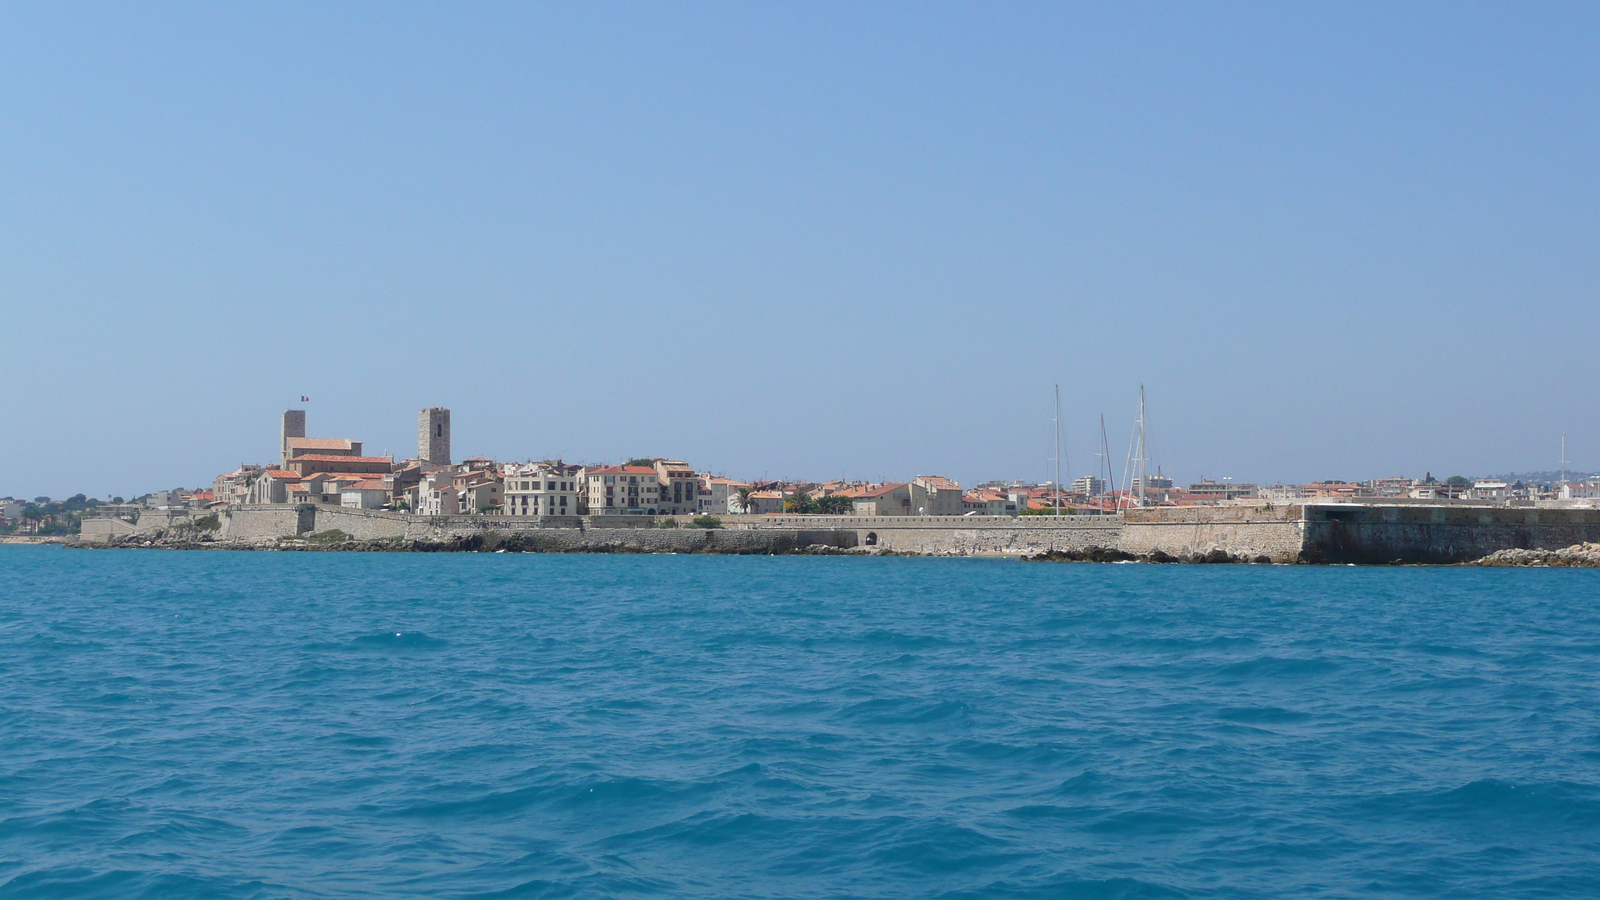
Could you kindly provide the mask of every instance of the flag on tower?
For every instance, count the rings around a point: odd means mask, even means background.
[[[301,402],[309,402],[309,397],[303,395],[299,398]]]

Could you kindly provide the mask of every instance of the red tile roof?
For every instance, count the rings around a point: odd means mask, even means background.
[[[652,475],[656,474],[656,470],[650,467],[634,466],[613,466],[597,469],[590,469],[587,474],[629,474]]]
[[[345,456],[341,455],[322,455],[313,454],[294,457],[290,462],[303,461],[341,462],[376,463],[387,463],[392,465],[393,461],[392,457]]]

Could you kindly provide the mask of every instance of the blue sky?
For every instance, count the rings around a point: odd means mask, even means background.
[[[1600,468],[1594,323],[1600,266],[1600,7],[1592,4],[582,4],[47,5],[0,6],[0,329],[6,345],[0,494],[129,493],[204,482],[239,463],[272,459],[279,412],[307,394],[311,432],[409,456],[419,407],[451,406],[457,455],[597,461],[665,454],[732,476],[1042,478],[1050,475],[1052,384],[1061,384],[1071,474],[1093,471],[1103,412],[1120,469],[1141,382],[1148,388],[1155,461],[1175,477],[1278,481],[1555,468],[1563,431],[1574,468]]]

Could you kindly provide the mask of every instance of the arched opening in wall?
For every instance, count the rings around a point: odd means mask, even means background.
[[[870,532],[866,535],[865,542],[866,546],[876,546],[879,538],[875,532]]]

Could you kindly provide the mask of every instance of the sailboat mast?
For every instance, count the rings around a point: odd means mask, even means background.
[[[1053,491],[1055,499],[1054,506],[1054,515],[1059,517],[1061,496],[1060,485],[1061,439],[1059,383],[1055,387],[1055,446]]]
[[[1107,476],[1103,492],[1108,492],[1115,498],[1114,467],[1109,455],[1109,447],[1103,412],[1100,416],[1100,427],[1102,439],[1102,448],[1101,457],[1103,467]]]
[[[1146,506],[1147,466],[1145,390],[1141,383],[1140,390],[1138,425],[1139,480],[1138,505],[1142,508]]]

